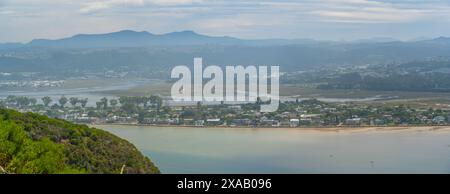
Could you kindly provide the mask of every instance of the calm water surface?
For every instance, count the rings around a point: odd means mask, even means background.
[[[333,132],[325,132],[296,129],[229,129],[207,128],[169,128],[126,126],[95,126],[111,132],[132,142],[158,166],[163,173],[450,173],[450,131],[421,131],[381,132],[377,131]]]

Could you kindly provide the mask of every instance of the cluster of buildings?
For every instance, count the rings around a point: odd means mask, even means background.
[[[62,114],[57,118],[79,123],[104,124],[114,124],[167,125],[176,125],[202,127],[209,126],[245,127],[289,127],[293,128],[298,127],[308,127],[345,126],[370,126],[421,125],[446,125],[450,124],[450,116],[432,116],[434,117],[419,116],[416,123],[410,123],[406,121],[402,122],[400,118],[397,118],[390,115],[383,115],[383,118],[372,118],[353,116],[353,118],[348,118],[338,122],[330,122],[324,114],[303,114],[290,117],[269,117],[263,116],[251,118],[239,118],[238,116],[230,117],[188,118],[184,118],[176,117],[172,118],[162,117],[147,117],[139,118],[139,115],[122,116],[112,115],[105,117],[100,117],[88,116],[88,114],[83,113],[81,114]]]
[[[433,109],[429,108],[415,109],[404,106],[372,106],[353,104],[326,103],[315,100],[307,100],[300,102],[282,102],[277,112],[269,113],[258,112],[258,107],[254,104],[228,105],[224,104],[218,105],[165,106],[160,107],[155,104],[140,103],[124,106],[117,104],[107,106],[85,107],[68,105],[64,106],[45,106],[41,104],[14,107],[14,103],[6,103],[9,107],[24,112],[34,112],[78,123],[101,124],[127,124],[195,126],[199,127],[208,126],[249,127],[319,127],[352,126],[394,126],[417,125],[450,125],[450,109]]]

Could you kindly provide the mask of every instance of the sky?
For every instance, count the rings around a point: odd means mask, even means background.
[[[191,30],[201,34],[216,36],[230,36],[247,39],[283,38],[287,39],[308,38],[323,40],[351,40],[378,37],[388,37],[403,40],[408,40],[425,37],[430,38],[442,36],[450,36],[450,0],[295,0],[244,0],[240,1],[232,0],[0,0],[0,42],[26,42],[38,38],[56,39],[71,36],[77,34],[93,34],[127,30],[146,31],[158,34],[176,31]]]

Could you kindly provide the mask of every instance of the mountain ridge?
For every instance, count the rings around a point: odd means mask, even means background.
[[[202,35],[192,31],[186,30],[184,31],[172,32],[164,34],[155,34],[145,31],[122,30],[122,31],[100,34],[78,34],[67,38],[57,39],[35,39],[26,44],[27,46],[40,47],[67,47],[71,48],[112,47],[140,47],[174,45],[196,45],[219,44],[238,44],[244,40],[230,37],[217,37]]]
[[[280,38],[264,39],[242,39],[229,36],[212,36],[200,34],[191,30],[176,31],[162,34],[156,34],[146,31],[121,30],[114,32],[94,34],[77,34],[69,37],[57,39],[34,39],[27,43],[0,43],[0,48],[4,48],[8,49],[12,48],[31,47],[68,48],[76,48],[131,47],[171,46],[184,45],[234,45],[257,46],[268,46],[281,45],[304,44],[327,43],[347,44],[351,44],[372,43],[370,44],[397,42],[408,43],[415,42],[419,43],[426,42],[449,42],[450,38],[443,36],[431,39],[412,41],[401,41],[391,38],[385,37],[362,39],[351,41],[338,41],[307,39],[284,39]]]

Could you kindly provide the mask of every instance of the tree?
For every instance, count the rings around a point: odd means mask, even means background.
[[[79,99],[75,97],[71,97],[69,100],[71,105],[74,107],[76,106],[76,105],[79,101]]]
[[[112,107],[116,107],[118,103],[118,100],[114,99],[111,99],[110,102],[109,102]]]
[[[102,104],[104,109],[106,109],[108,105],[108,99],[106,97],[102,97],[104,98],[100,99],[100,101]]]
[[[31,104],[31,105],[35,106],[37,104],[37,100],[34,98],[30,98],[29,100]]]
[[[128,102],[128,97],[122,96],[120,98],[119,96],[119,101],[122,105]]]
[[[17,100],[16,101],[16,96],[12,95],[8,95],[10,96],[7,96],[6,101],[5,99],[6,103],[11,104],[15,104]]]
[[[151,95],[151,96],[147,98],[147,102],[148,101],[154,106],[156,106],[157,112],[158,114],[160,111],[160,109],[162,105],[163,101],[161,97],[153,95]]]
[[[202,106],[202,102],[200,101],[198,101],[197,104],[197,110],[200,111]]]
[[[142,103],[145,109],[146,107],[147,109],[148,103],[150,100],[150,99],[144,96],[145,97],[141,97],[140,100]]]
[[[96,102],[96,107],[97,109],[101,109],[103,105],[103,103],[101,102]]]
[[[87,104],[88,100],[88,98],[84,98],[86,99],[82,99],[78,101],[80,102],[82,107],[85,108]]]
[[[64,107],[65,105],[68,101],[68,100],[64,95],[59,99],[59,103],[61,107]]]
[[[136,113],[138,110],[137,106],[135,104],[127,102],[128,103],[121,103],[121,109],[127,113],[129,114]]]
[[[51,109],[59,109],[59,107],[57,103],[54,103],[51,107]]]
[[[41,99],[45,106],[48,106],[52,101],[52,99],[48,96],[46,96]]]
[[[26,106],[28,106],[30,103],[30,99],[26,97],[22,96],[20,96],[16,98],[16,105],[21,107]]]

